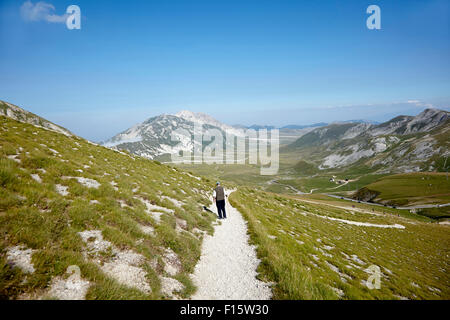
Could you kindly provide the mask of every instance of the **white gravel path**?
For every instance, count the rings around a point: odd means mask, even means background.
[[[272,293],[270,285],[256,279],[257,274],[256,270],[260,260],[256,257],[255,247],[248,244],[249,237],[247,234],[247,225],[241,214],[227,202],[226,209],[227,219],[221,220],[222,224],[216,227],[213,236],[205,235],[200,259],[195,269],[193,276],[193,280],[198,289],[196,293],[192,296],[192,300],[260,300],[271,299]],[[215,205],[209,208],[217,213]]]

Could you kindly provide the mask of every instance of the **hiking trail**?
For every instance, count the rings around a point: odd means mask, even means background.
[[[231,206],[227,198],[226,203],[226,211],[227,219],[221,220],[221,225],[217,225],[213,236],[205,235],[202,247],[202,253],[199,261],[192,276],[194,283],[198,289],[196,293],[192,296],[192,300],[264,300],[271,299],[272,292],[269,284],[256,279],[257,274],[256,270],[260,262],[256,254],[255,246],[248,244],[249,237],[247,233],[247,225],[240,212]],[[209,208],[216,213],[217,210],[214,204]],[[232,193],[227,190],[226,194]]]

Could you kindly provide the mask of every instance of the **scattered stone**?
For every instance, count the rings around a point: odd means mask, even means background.
[[[326,265],[332,270],[337,273],[340,277],[341,281],[346,282],[347,282],[347,279],[351,280],[351,277],[344,273],[342,273],[338,267],[332,264],[327,261],[325,261]]]
[[[66,176],[61,178],[64,180],[71,179],[75,179],[81,184],[86,187],[98,189],[99,188],[101,184],[97,181],[96,180],[83,177],[74,177]]]
[[[36,182],[41,183],[42,183],[42,180],[38,174],[31,174],[31,176]]]
[[[137,266],[141,264],[144,257],[141,255],[128,251],[129,252],[121,252],[114,257],[111,261],[104,264],[101,268],[106,274],[117,280],[121,284],[137,288],[138,289],[147,294],[152,292],[151,288],[147,281],[147,274],[141,267]]]
[[[174,210],[152,204],[151,202],[145,199],[136,197],[134,198],[137,199],[144,203],[147,209],[147,213],[150,214],[159,224],[162,214],[167,213],[173,214]]]
[[[198,239],[199,238],[207,234],[207,232],[203,230],[201,230],[197,228],[194,228],[191,230],[194,235],[197,235]]]
[[[174,276],[180,272],[182,266],[180,261],[176,253],[174,252],[169,248],[167,248],[164,255],[162,259],[165,265],[164,267],[164,271],[171,276]]]
[[[383,268],[388,274],[392,275],[393,274],[392,271],[384,267]]]
[[[61,277],[57,277],[53,278],[50,289],[48,293],[49,296],[61,300],[84,300],[87,292],[90,286],[90,282],[82,279],[79,274],[75,273],[66,279]]]
[[[180,232],[187,229],[187,223],[186,221],[182,219],[176,218],[176,228],[177,232]]]
[[[180,201],[170,197],[166,196],[163,196],[160,198],[168,200],[174,204],[176,206],[180,208],[184,205],[184,203]]]
[[[146,262],[146,258],[142,255],[129,250],[120,251],[109,242],[104,240],[100,230],[89,230],[78,233],[86,244],[90,254],[97,254],[106,250],[111,249],[113,256],[100,267],[102,271],[122,284],[136,288],[147,294],[152,292],[147,280],[147,274],[141,266]],[[98,260],[96,264],[100,264]]]
[[[7,249],[6,258],[8,262],[14,267],[18,267],[25,273],[34,273],[35,269],[31,261],[34,250],[28,249],[22,245],[18,245],[20,246],[11,247]]]
[[[140,230],[145,234],[154,236],[154,228],[151,226],[139,225]]]
[[[172,278],[165,277],[161,277],[161,293],[167,296],[172,298],[174,294],[174,292],[180,292],[184,289],[184,285],[177,280]]]
[[[105,251],[111,247],[111,243],[109,241],[103,240],[102,232],[99,230],[87,230],[82,232],[78,232],[82,239],[86,244],[91,254],[92,253],[98,253],[104,251]]]
[[[341,298],[345,296],[344,291],[340,289],[333,287],[330,288]]]
[[[110,183],[114,190],[117,191],[119,190],[117,186],[118,185],[115,181],[111,181]]]
[[[67,186],[59,185],[61,184],[56,184],[55,186],[56,190],[60,195],[65,196],[69,195],[68,188]]]
[[[366,263],[360,259],[359,259],[357,255],[356,256],[355,254],[351,256],[351,259],[361,265],[365,265]]]
[[[313,258],[314,260],[319,261],[320,260],[318,256],[314,254],[310,254]]]
[[[437,288],[433,287],[428,287],[429,290],[436,293],[441,293],[441,290]]]
[[[121,208],[129,207],[126,202],[126,201],[120,199],[119,201],[118,199],[119,205],[120,203]]]
[[[21,160],[17,158],[19,155],[10,155],[8,156],[7,157],[7,158],[14,161],[18,163],[21,163]]]

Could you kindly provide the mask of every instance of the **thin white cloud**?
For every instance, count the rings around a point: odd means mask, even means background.
[[[411,105],[419,107],[432,108],[436,108],[433,104],[419,100],[408,100],[406,101],[400,101],[386,102],[374,103],[358,104],[336,105],[317,106],[313,108],[316,109],[334,109],[357,108],[377,108],[382,106],[389,107],[387,106],[397,107],[395,106]],[[311,108],[307,108],[305,109],[309,109]]]
[[[33,22],[46,21],[52,23],[65,23],[68,15],[66,14],[60,15],[54,14],[55,8],[52,4],[41,1],[34,4],[30,0],[24,2],[20,8],[20,13],[23,19],[28,22]]]
[[[413,104],[420,107],[433,108],[434,108],[434,105],[430,103],[425,102],[418,100],[408,100],[407,103],[409,104]]]

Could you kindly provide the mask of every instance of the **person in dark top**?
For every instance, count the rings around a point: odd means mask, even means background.
[[[217,208],[219,217],[219,219],[226,219],[225,202],[225,192],[223,188],[220,184],[220,182],[216,182],[216,187],[214,190],[214,194],[213,196],[216,203]]]

